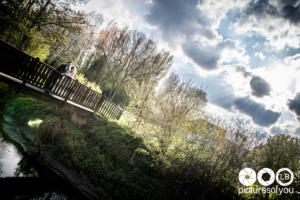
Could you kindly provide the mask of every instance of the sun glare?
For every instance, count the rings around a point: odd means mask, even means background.
[[[40,126],[40,124],[44,121],[40,119],[35,119],[33,120],[29,120],[27,124],[29,124],[27,125],[33,128],[36,128]]]

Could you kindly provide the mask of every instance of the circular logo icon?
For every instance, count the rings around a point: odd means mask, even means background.
[[[260,184],[264,186],[268,186],[272,184],[275,180],[275,175],[274,171],[268,168],[264,168],[260,170],[257,175],[257,179]],[[265,174],[269,174],[270,177],[268,181],[263,180],[262,176]]]
[[[277,183],[281,185],[282,186],[286,186],[290,185],[293,181],[294,179],[294,175],[292,171],[290,169],[286,168],[282,168],[278,170],[276,174],[276,179]],[[282,182],[280,178],[279,177],[281,174],[281,172],[285,172],[284,171],[289,173],[290,175],[286,178],[289,178],[289,182],[286,183]]]
[[[256,173],[253,169],[249,168],[246,168],[242,169],[239,173],[239,179],[240,183],[244,185],[245,186],[249,186],[253,184],[254,182],[255,184],[256,178]]]

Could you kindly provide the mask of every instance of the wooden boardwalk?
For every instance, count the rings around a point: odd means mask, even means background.
[[[108,118],[118,120],[121,116],[124,110],[121,108],[105,96],[74,80],[67,76],[63,76],[54,68],[36,58],[33,57],[5,42],[0,39],[0,76],[7,78],[13,79],[24,86],[39,89],[40,92],[47,93],[54,98],[59,98],[67,103],[69,103],[86,110],[92,111]]]

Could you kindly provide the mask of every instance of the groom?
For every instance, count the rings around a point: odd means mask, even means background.
[[[67,64],[63,64],[56,69],[62,74],[64,74],[69,71],[69,69],[72,63],[70,60]]]

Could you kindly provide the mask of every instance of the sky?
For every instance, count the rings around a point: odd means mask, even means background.
[[[105,23],[113,19],[120,26],[128,26],[133,29],[144,33],[149,37],[158,42],[159,48],[167,50],[174,56],[174,63],[170,71],[175,72],[184,80],[192,80],[195,86],[202,88],[206,91],[208,100],[206,111],[219,117],[228,119],[235,115],[250,121],[256,131],[270,135],[283,134],[300,137],[300,0],[167,0],[91,0],[82,9],[86,11],[94,11],[103,15]]]

